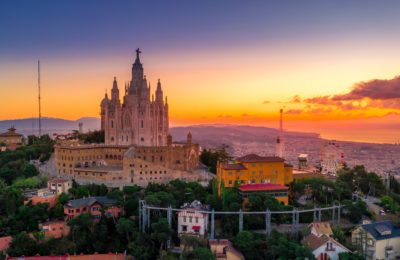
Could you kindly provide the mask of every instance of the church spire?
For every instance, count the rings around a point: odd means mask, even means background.
[[[158,79],[158,81],[156,91],[156,102],[158,102],[162,103],[163,101],[163,91],[162,91],[160,79]]]
[[[111,99],[114,101],[119,101],[119,91],[116,79],[116,77],[114,77],[113,86],[111,92]]]
[[[136,57],[135,61],[132,66],[132,83],[130,88],[130,93],[133,93],[135,88],[136,89],[141,88],[143,84],[144,76],[143,68],[142,64],[140,60],[140,54],[141,52],[139,48],[137,49],[136,50]]]

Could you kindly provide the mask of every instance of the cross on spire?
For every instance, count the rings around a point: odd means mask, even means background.
[[[139,48],[137,50],[136,48],[136,53],[137,57],[135,58],[139,59],[139,56],[141,52]]]

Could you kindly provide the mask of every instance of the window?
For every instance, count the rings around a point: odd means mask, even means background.
[[[198,223],[198,217],[196,217],[195,220],[196,223]]]
[[[192,217],[189,217],[189,222],[192,223]]]
[[[186,216],[183,217],[183,222],[186,222],[187,218],[186,220]]]
[[[141,128],[144,128],[144,124],[142,119],[141,122]]]
[[[112,119],[111,122],[111,128],[114,128],[114,123]]]
[[[182,230],[183,232],[187,232],[187,226],[186,225],[182,225]]]

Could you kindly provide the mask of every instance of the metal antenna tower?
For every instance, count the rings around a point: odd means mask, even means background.
[[[283,144],[284,146],[283,133],[283,109],[280,109],[280,114],[279,131],[278,136],[276,142],[276,156],[283,158],[284,154],[284,149]]]
[[[39,115],[39,137],[41,137],[41,94],[40,77],[40,60],[38,60],[38,99]]]

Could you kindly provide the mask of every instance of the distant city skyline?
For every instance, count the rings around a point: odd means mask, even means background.
[[[354,139],[359,132],[358,141],[385,142],[399,142],[400,136],[400,90],[400,48],[400,36],[395,33],[400,25],[398,14],[400,2],[348,1],[323,2],[317,1],[282,3],[255,1],[250,4],[239,1],[205,1],[189,3],[185,1],[148,1],[144,2],[122,1],[115,2],[105,1],[0,1],[0,88],[2,99],[0,103],[0,120],[37,116],[37,60],[41,59],[42,79],[42,116],[75,119],[84,116],[99,116],[101,99],[106,89],[110,92],[115,75],[121,88],[130,78],[130,67],[134,61],[136,47],[142,50],[142,61],[153,91],[159,77],[169,100],[171,125],[209,124],[215,123],[260,125],[278,127],[279,108],[284,108],[285,129],[320,133],[326,137],[345,140]]]

